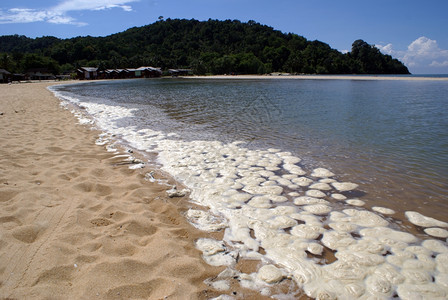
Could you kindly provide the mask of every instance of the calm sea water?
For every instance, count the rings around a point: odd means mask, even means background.
[[[414,210],[447,222],[448,220],[448,81],[335,80],[253,80],[173,79],[152,79],[99,82],[57,88],[60,92],[85,101],[96,102],[138,109],[133,117],[123,118],[119,124],[123,126],[133,125],[136,129],[149,128],[177,134],[184,140],[219,140],[228,142],[238,140],[247,141],[247,146],[255,149],[278,148],[301,157],[304,168],[325,167],[331,169],[341,179],[359,183],[361,192],[355,195],[367,202],[367,206],[385,206],[399,211]]]

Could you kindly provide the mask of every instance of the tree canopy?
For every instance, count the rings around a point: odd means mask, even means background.
[[[75,69],[81,66],[93,66],[101,69],[112,68],[129,68],[143,66],[151,66],[165,68],[190,68],[197,74],[227,74],[231,73],[250,74],[262,74],[274,72],[304,73],[311,74],[409,74],[408,68],[398,60],[383,54],[376,48],[361,40],[357,40],[353,43],[351,52],[344,54],[319,41],[309,41],[304,37],[291,33],[283,33],[268,26],[252,21],[245,23],[235,20],[212,20],[204,21],[180,19],[165,19],[161,16],[158,22],[145,26],[131,28],[123,32],[104,37],[79,37],[67,39],[60,39],[48,36],[34,39],[18,35],[0,36],[0,68],[8,69],[12,72],[22,72],[31,67],[47,67],[56,73]]]

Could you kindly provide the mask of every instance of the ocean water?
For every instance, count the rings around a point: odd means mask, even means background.
[[[78,106],[88,113],[98,127],[140,151],[158,153],[158,164],[191,190],[191,200],[211,209],[209,213],[192,210],[186,215],[194,225],[204,230],[225,229],[224,244],[206,239],[198,242],[198,248],[204,250],[204,259],[211,264],[234,266],[236,257],[259,259],[264,263],[284,267],[283,274],[290,274],[307,295],[313,297],[336,296],[342,298],[361,297],[405,297],[420,294],[423,298],[438,295],[443,298],[447,295],[448,259],[446,240],[448,216],[448,81],[382,80],[305,80],[283,79],[268,80],[202,79],[169,79],[110,81],[52,87],[57,96]],[[240,280],[247,286],[260,289],[260,278],[271,277],[259,274]],[[437,220],[416,218],[414,211]],[[337,182],[355,183],[344,189]],[[391,278],[387,283],[381,278]]]
[[[308,80],[220,80],[162,79],[103,82],[69,86],[61,90],[83,100],[138,109],[133,117],[120,120],[121,126],[134,126],[139,129],[148,128],[169,133],[177,133],[184,140],[217,140],[228,142],[239,140],[247,142],[247,147],[254,149],[280,148],[300,157],[306,167],[328,167],[342,178],[361,184],[359,196],[370,201],[370,205],[390,205],[398,209],[403,206],[420,211],[424,214],[448,221],[448,81],[428,81]]]

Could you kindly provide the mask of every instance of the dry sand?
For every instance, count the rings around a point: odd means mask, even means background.
[[[133,170],[102,147],[94,144],[99,133],[79,123],[70,112],[60,107],[59,102],[46,88],[50,83],[26,83],[0,86],[0,299],[207,299],[222,294],[203,283],[204,279],[218,275],[224,268],[208,266],[202,259],[200,253],[194,246],[194,241],[200,237],[207,237],[206,233],[198,231],[185,220],[182,213],[189,204],[186,198],[168,198],[165,191],[170,187],[144,180],[145,169]],[[255,292],[241,289],[235,283],[227,294],[236,292],[237,298],[261,298]]]

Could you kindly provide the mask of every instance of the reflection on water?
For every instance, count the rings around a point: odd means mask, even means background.
[[[71,86],[64,89],[84,96],[92,101],[104,101],[126,106],[139,108],[135,118],[122,120],[128,125],[132,124],[139,128],[148,127],[169,132],[176,132],[184,139],[218,139],[226,141],[245,140],[251,148],[263,148],[274,147],[289,151],[303,158],[305,166],[327,166],[344,179],[359,183],[366,196],[362,199],[367,201],[369,206],[382,205],[398,210],[415,210],[447,222],[448,191],[448,82],[416,81],[307,80],[204,80],[160,79],[105,82],[79,86]]]

